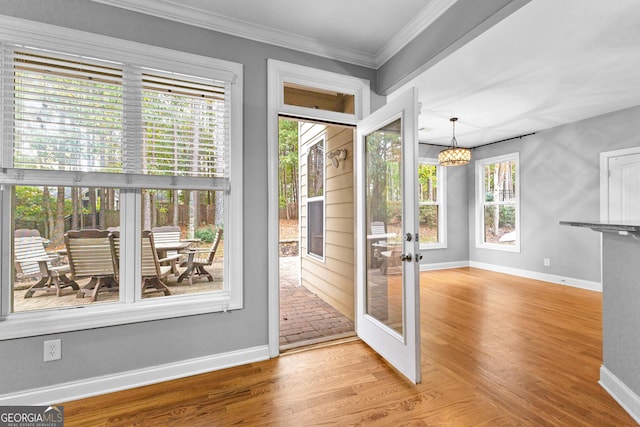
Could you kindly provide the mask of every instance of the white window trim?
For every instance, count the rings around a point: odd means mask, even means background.
[[[323,152],[327,148],[325,134],[322,134],[310,143],[308,144],[308,148],[306,153],[307,161],[307,171],[306,175],[307,179],[306,214],[307,241],[305,254],[310,258],[325,263],[326,245],[326,152],[323,156],[323,195],[311,198],[308,197],[309,162],[308,161],[309,153],[312,147],[320,143],[323,143]],[[309,210],[309,202],[313,202],[315,201],[322,201],[323,205],[323,245],[322,256],[309,252],[310,246],[309,237],[310,239]]]
[[[324,120],[335,123],[356,125],[359,120],[368,115],[370,102],[369,82],[365,80],[294,64],[269,59],[269,71],[276,74],[277,82],[272,95],[276,104],[278,114],[291,115],[301,118],[306,118],[318,120]],[[312,88],[321,89],[347,94],[354,96],[354,114],[343,113],[285,104],[284,99],[284,83],[292,83]]]
[[[476,213],[475,217],[476,237],[476,247],[479,248],[510,252],[520,253],[521,241],[520,202],[520,177],[519,152],[518,152],[477,160],[475,161],[476,197]],[[515,203],[516,209],[515,219],[516,227],[516,241],[515,245],[503,245],[492,243],[485,243],[483,234],[484,230],[483,220],[484,222],[483,203],[484,192],[483,183],[483,169],[485,165],[495,163],[505,162],[514,160],[516,169],[515,177],[516,183],[515,182],[516,199]]]
[[[437,178],[438,182],[437,187],[437,202],[434,204],[439,206],[438,213],[438,242],[432,243],[420,243],[420,250],[425,250],[442,249],[447,248],[447,209],[446,194],[447,190],[446,179],[446,168],[438,164],[438,160],[434,158],[419,157],[419,164],[432,165],[437,165]],[[419,205],[420,207],[421,202],[418,200]],[[429,203],[422,203],[425,205]]]
[[[189,75],[203,76],[229,82],[231,86],[230,156],[231,160],[230,180],[234,190],[226,191],[228,203],[225,207],[225,289],[220,292],[158,298],[128,303],[133,297],[132,292],[121,292],[120,303],[94,305],[28,312],[10,313],[12,272],[12,234],[10,221],[2,221],[0,232],[0,340],[57,333],[230,310],[243,308],[243,273],[242,154],[243,65],[236,63],[94,34],[11,17],[0,16],[0,39],[8,43],[37,46],[44,49],[68,51],[78,54],[121,62],[128,61]],[[134,213],[121,212],[121,217],[131,222],[127,224],[139,233],[139,220]],[[11,205],[9,191],[3,191],[0,200],[0,213]],[[35,181],[41,178],[36,170],[26,174]],[[144,181],[145,177],[139,177],[138,186]],[[78,174],[79,180],[86,175]],[[94,180],[87,175],[87,181]],[[138,261],[140,254],[135,254]]]

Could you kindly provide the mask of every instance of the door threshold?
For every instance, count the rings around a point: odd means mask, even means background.
[[[291,354],[334,345],[337,345],[358,340],[360,339],[355,333],[355,331],[351,331],[331,336],[311,339],[289,344],[283,345],[280,348],[280,356]]]

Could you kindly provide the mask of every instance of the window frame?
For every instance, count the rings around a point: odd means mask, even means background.
[[[476,237],[476,248],[495,250],[509,252],[520,253],[521,247],[520,194],[520,175],[519,152],[515,152],[497,156],[481,159],[475,161],[476,190],[476,213],[475,217]],[[484,241],[484,209],[485,205],[484,194],[484,166],[491,164],[507,162],[512,160],[515,164],[515,201],[507,203],[491,202],[493,206],[508,205],[513,205],[515,208],[515,223],[516,241],[514,245],[505,245],[493,243],[488,243]]]
[[[326,245],[326,151],[326,139],[324,133],[309,143],[306,153],[306,159],[307,171],[306,175],[307,179],[306,210],[306,214],[307,242],[306,255],[311,258],[324,262],[325,261]],[[322,154],[322,175],[323,189],[322,196],[309,197],[309,156],[312,148],[319,144],[322,144],[323,149],[321,150]],[[309,217],[310,213],[310,202],[322,202],[322,256],[319,255],[310,251],[310,238],[311,230]]]
[[[30,46],[119,62],[139,64],[147,68],[156,69],[192,76],[200,76],[227,82],[230,86],[229,160],[230,168],[229,184],[225,188],[225,240],[224,291],[142,300],[135,297],[139,287],[138,280],[121,286],[120,303],[91,305],[78,308],[63,307],[57,309],[11,313],[13,263],[12,254],[13,236],[11,219],[0,223],[0,340],[34,336],[231,310],[243,309],[243,228],[242,139],[243,65],[237,63],[50,25],[11,17],[0,16],[0,41],[10,44]],[[126,265],[135,267],[139,266],[141,253],[139,242],[141,237],[140,202],[140,191],[144,188],[180,188],[196,190],[217,188],[222,184],[214,178],[206,181],[183,177],[161,177],[144,175],[30,170],[26,171],[3,169],[4,176],[0,184],[0,212],[3,218],[11,217],[11,185],[40,185],[45,182],[51,185],[86,186],[97,183],[104,188],[104,182],[109,182],[111,187],[120,189],[122,203],[120,217],[122,234],[129,236],[122,249],[133,255],[134,262]],[[12,126],[5,126],[0,133],[0,143],[13,139]],[[139,268],[120,270],[125,279],[140,276]],[[4,102],[0,107],[0,115],[12,114],[14,106]],[[9,144],[1,144],[0,149],[5,149]],[[1,157],[6,158],[6,150]]]
[[[447,190],[446,179],[447,174],[444,166],[439,165],[437,158],[418,157],[418,165],[435,165],[438,183],[437,184],[437,199],[436,203],[428,202],[421,202],[418,197],[418,207],[425,205],[438,205],[438,241],[433,243],[420,243],[420,250],[424,250],[443,249],[447,248],[447,211],[446,194]]]

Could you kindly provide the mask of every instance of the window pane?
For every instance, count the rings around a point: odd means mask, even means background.
[[[515,245],[516,241],[515,222],[515,206],[511,205],[493,205],[484,207],[484,233],[485,243],[491,243],[507,245]]]
[[[308,253],[323,257],[324,241],[324,202],[321,200],[308,201]]]
[[[122,142],[123,120],[122,89],[122,71],[115,64],[37,51],[15,52],[14,92],[15,118],[14,168],[114,172],[122,172]]]
[[[227,177],[227,165],[228,117],[226,101],[226,90],[224,84],[212,81],[202,82],[180,79],[172,75],[162,75],[143,74],[142,109],[144,136],[143,173],[161,175]]]
[[[437,202],[437,187],[438,183],[437,176],[437,165],[424,164],[420,164],[418,168],[419,196],[419,202]]]
[[[323,140],[310,147],[307,158],[307,168],[308,172],[307,187],[307,193],[309,198],[323,196],[324,192],[324,142]]]
[[[403,190],[402,171],[402,150],[401,119],[398,119],[377,130],[365,137],[365,174],[366,208],[367,258],[366,295],[367,301],[366,312],[401,335],[403,334],[403,292],[402,265],[400,258],[402,251],[402,194]]]
[[[419,208],[420,234],[420,243],[438,243],[439,239],[438,230],[438,205],[421,205]]]
[[[505,162],[490,164],[484,166],[484,178],[485,202],[512,202],[516,200],[516,195],[515,190],[516,186],[515,177],[516,175],[515,160]]]
[[[330,111],[349,114],[354,114],[354,104],[355,96],[351,94],[347,94],[289,83],[284,83],[284,104],[290,105]]]
[[[224,259],[224,191],[161,190],[147,189],[142,191],[142,262],[141,266],[143,281],[142,298],[200,293],[222,290],[224,273],[223,263]],[[151,231],[153,242],[153,252],[148,234],[143,231]]]
[[[14,237],[13,256],[15,271],[12,290],[13,298],[13,312],[54,308],[90,304],[93,291],[98,287],[95,303],[119,301],[119,293],[116,286],[118,271],[108,235],[103,237],[82,235],[70,242],[71,248],[65,242],[65,234],[70,231],[118,228],[120,219],[119,206],[119,190],[109,188],[26,186],[14,186],[13,191],[13,223]],[[76,297],[79,289],[87,289],[87,292],[80,292],[81,298]]]

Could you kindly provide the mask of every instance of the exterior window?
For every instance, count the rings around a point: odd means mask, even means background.
[[[31,313],[32,324],[21,319],[20,327],[11,329],[9,321],[0,330],[0,339],[28,335],[32,329],[46,334],[48,325],[57,323],[37,314],[46,309],[48,318],[82,317],[81,321],[67,323],[67,330],[104,326],[116,323],[123,323],[238,308],[242,306],[242,263],[231,262],[227,252],[240,253],[242,232],[232,214],[242,211],[241,156],[238,143],[232,152],[232,135],[240,134],[240,98],[237,91],[239,67],[230,63],[131,43],[121,50],[113,46],[94,54],[70,36],[64,52],[48,46],[0,44],[3,54],[0,77],[3,104],[0,146],[0,178],[1,244],[3,253],[11,253],[13,268],[0,267],[2,288],[2,317],[10,321],[13,313]],[[101,307],[120,305],[119,316],[101,316]],[[79,305],[88,309],[73,313],[59,309]],[[108,42],[97,36],[93,46]],[[233,285],[230,276],[240,279]],[[163,301],[172,301],[163,308]]]
[[[445,168],[439,166],[436,159],[431,159],[421,158],[419,162],[418,171],[419,197],[419,206],[420,248],[425,249],[446,248],[446,207],[445,198],[446,194],[445,179]]]
[[[519,157],[518,153],[476,161],[477,189],[477,246],[479,247],[509,251],[520,252],[519,207]]]
[[[324,138],[310,146],[307,156],[307,253],[322,258],[324,257],[324,193],[325,171],[325,161]]]

